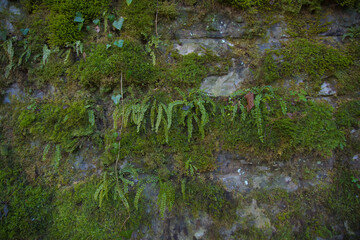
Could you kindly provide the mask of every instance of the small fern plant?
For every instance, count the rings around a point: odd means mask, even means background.
[[[99,184],[97,189],[94,194],[94,199],[99,202],[99,206],[102,206],[104,200],[106,200],[110,192],[113,196],[113,200],[120,200],[127,211],[130,212],[130,206],[127,195],[128,195],[130,187],[133,187],[138,177],[138,170],[134,166],[130,164],[126,164],[125,166],[118,171],[118,174],[104,172],[103,179]]]

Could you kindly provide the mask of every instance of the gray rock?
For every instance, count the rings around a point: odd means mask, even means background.
[[[204,53],[205,49],[210,50],[219,56],[222,55],[228,54],[233,46],[233,44],[228,41],[224,39],[210,39],[204,38],[206,39],[180,39],[176,41],[174,41],[174,50],[178,50],[179,54],[184,55],[186,55],[194,52],[199,54],[200,55]]]
[[[320,96],[329,96],[334,95],[336,94],[336,90],[334,85],[330,83],[326,82],[323,82],[322,86],[321,84],[321,89],[319,93]]]
[[[215,96],[228,96],[235,92],[240,87],[242,82],[250,76],[250,72],[249,68],[245,67],[240,71],[240,73],[234,71],[230,71],[227,75],[223,76],[211,76],[204,79],[201,85],[200,89],[204,90],[206,92],[210,95]]]
[[[7,8],[9,3],[8,2],[7,0],[0,0],[0,12],[2,12]]]
[[[14,84],[13,84],[6,90],[5,95],[3,101],[4,104],[10,104],[13,98],[18,99],[24,96],[25,95],[23,91],[22,91],[17,83],[16,83]]]
[[[11,14],[17,15],[21,15],[21,10],[18,8],[12,5],[13,6],[10,6],[9,10]]]

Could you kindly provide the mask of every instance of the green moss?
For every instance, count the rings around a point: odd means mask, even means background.
[[[351,100],[340,105],[337,110],[335,116],[337,125],[341,127],[342,128],[348,129],[352,128],[356,128],[360,127],[360,100]]]
[[[34,239],[46,236],[47,229],[51,221],[51,202],[52,192],[41,186],[42,185],[33,186],[26,182],[23,171],[16,170],[8,168],[0,169],[0,197],[1,201],[0,206],[1,219],[0,224],[0,238],[5,239]]]
[[[112,89],[116,86],[120,86],[121,74],[123,72],[123,82],[124,86],[131,85],[143,86],[153,84],[156,79],[156,75],[154,67],[151,63],[150,59],[141,45],[135,42],[125,41],[123,48],[119,48],[115,46],[109,48],[104,44],[99,44],[93,48],[86,59],[82,59],[79,63],[68,70],[68,73],[71,78],[75,80],[79,80],[82,86],[92,89],[100,88],[103,91],[108,91]]]
[[[51,103],[38,104],[34,103],[28,106],[22,106],[15,115],[17,119],[15,124],[18,129],[17,130],[20,135],[24,137],[30,134],[46,142],[58,143],[67,151],[72,151],[78,147],[81,137],[89,136],[94,132],[95,126],[95,120],[94,111],[89,109],[90,105],[87,105],[85,101],[80,102],[72,102],[71,104]]]
[[[83,0],[78,1],[66,0],[62,0],[58,1],[52,0],[46,0],[45,2],[47,6],[51,9],[51,13],[48,19],[49,23],[49,44],[52,46],[63,46],[67,43],[72,43],[82,38],[82,34],[79,30],[77,25],[74,21],[77,12],[80,12],[83,16],[86,22],[87,22],[102,14],[102,13],[108,9],[110,2],[109,0],[102,1],[100,0],[89,0],[91,1]]]
[[[309,81],[319,87],[321,83],[321,77],[325,75],[332,75],[337,71],[349,67],[352,62],[352,58],[336,49],[319,43],[314,43],[304,39],[296,39],[286,45],[283,49],[270,51],[265,55],[265,58],[261,76],[265,76],[265,81],[271,82],[280,77],[285,78],[294,76],[305,73],[309,77]],[[271,59],[275,55],[277,59]],[[273,69],[276,64],[275,70]],[[280,74],[278,76],[278,70]]]

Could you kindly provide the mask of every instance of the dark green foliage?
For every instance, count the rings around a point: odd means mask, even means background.
[[[0,219],[0,239],[36,239],[40,237],[44,237],[50,224],[51,216],[51,202],[52,192],[41,186],[33,186],[27,183],[23,174],[19,171],[8,168],[0,169]]]
[[[123,48],[112,47],[108,48],[105,44],[99,44],[93,48],[86,60],[82,59],[78,64],[68,71],[69,75],[74,79],[79,81],[84,86],[93,89],[100,88],[104,91],[109,91],[115,86],[120,86],[121,73],[123,73],[123,85],[136,85],[141,86],[151,84],[155,82],[155,70],[149,57],[141,45],[134,42],[125,41]]]
[[[337,110],[335,116],[337,125],[341,127],[342,128],[348,129],[352,128],[356,128],[360,127],[360,100],[351,100],[353,101],[346,102],[340,105]]]
[[[65,151],[72,151],[79,146],[81,137],[89,136],[94,132],[95,128],[94,122],[92,121],[94,112],[88,108],[91,107],[84,102],[74,102],[70,104],[51,103],[37,104],[35,103],[28,106],[23,106],[19,109],[17,117],[16,126],[18,128],[18,132],[23,136],[30,134],[41,140],[48,142],[59,143]]]

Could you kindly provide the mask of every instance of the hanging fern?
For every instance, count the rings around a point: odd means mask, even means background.
[[[161,217],[164,218],[164,216],[166,208],[168,208],[169,213],[170,212],[174,203],[175,199],[175,190],[172,183],[170,182],[164,182],[160,181],[160,189],[158,197],[158,204],[160,211]]]
[[[258,135],[261,142],[264,142],[263,130],[262,125],[262,117],[261,113],[260,104],[262,99],[262,95],[260,94],[258,94],[255,98],[254,104],[255,106],[255,119],[257,127]]]

